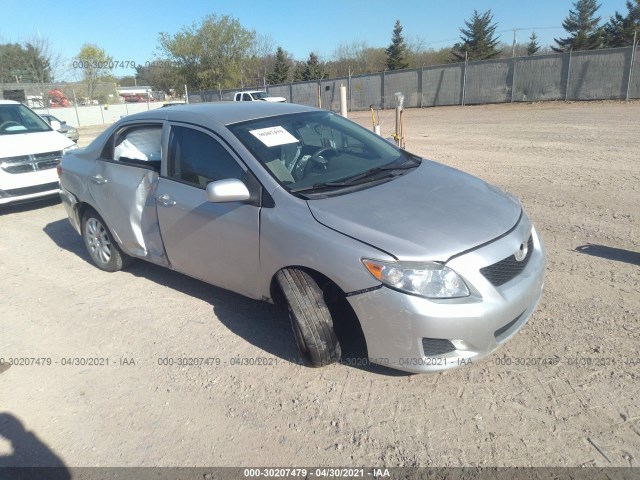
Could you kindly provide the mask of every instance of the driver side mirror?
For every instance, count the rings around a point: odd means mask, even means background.
[[[208,202],[217,203],[244,201],[249,200],[251,196],[249,190],[243,182],[237,179],[226,179],[209,183],[206,188],[206,194]]]

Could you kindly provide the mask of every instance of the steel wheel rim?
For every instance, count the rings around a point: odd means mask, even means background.
[[[89,250],[92,257],[95,261],[103,265],[107,265],[111,259],[111,243],[106,229],[99,220],[95,218],[91,218],[87,220],[85,228],[86,239]]]

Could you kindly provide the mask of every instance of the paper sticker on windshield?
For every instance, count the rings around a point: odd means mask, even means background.
[[[253,135],[268,147],[276,146],[294,143],[298,143],[298,140],[281,126],[274,126],[274,127],[252,130],[249,132]]]

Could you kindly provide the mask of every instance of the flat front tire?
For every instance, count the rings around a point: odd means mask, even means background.
[[[124,254],[113,238],[103,219],[94,210],[87,210],[84,214],[82,220],[82,236],[88,252],[92,260],[97,267],[105,271],[110,272],[118,271],[130,263],[131,257]]]
[[[322,367],[338,361],[341,357],[341,348],[333,328],[333,322],[321,289],[309,274],[299,269],[282,269],[276,276],[276,280],[281,289],[287,303],[289,316],[297,346],[308,364],[314,367]]]

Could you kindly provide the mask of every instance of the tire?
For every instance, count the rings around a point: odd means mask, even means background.
[[[102,270],[109,272],[119,271],[128,265],[133,259],[125,254],[114,240],[112,235],[103,220],[95,211],[90,209],[85,212],[82,219],[82,235],[85,246],[94,264]]]
[[[295,269],[282,269],[276,276],[276,280],[280,287],[288,307],[289,316],[297,346],[308,364],[313,367],[322,367],[338,361],[341,357],[341,348],[333,328],[333,322],[321,289],[309,274],[301,270]]]

